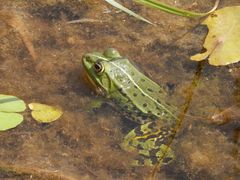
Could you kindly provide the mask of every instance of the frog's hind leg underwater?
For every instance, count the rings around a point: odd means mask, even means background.
[[[169,148],[170,143],[174,137],[174,130],[171,128],[166,126],[162,126],[162,125],[163,124],[158,121],[154,121],[156,122],[149,122],[145,124],[137,126],[137,127],[129,132],[125,137],[121,145],[121,147],[125,150],[129,152],[138,150],[137,151],[139,155],[132,163],[133,166],[153,166],[159,164],[167,164],[171,162],[175,157],[174,153],[170,147]]]

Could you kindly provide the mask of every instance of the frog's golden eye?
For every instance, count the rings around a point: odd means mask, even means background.
[[[94,64],[94,68],[95,72],[99,74],[103,72],[104,70],[104,66],[100,63],[102,62],[97,62]]]

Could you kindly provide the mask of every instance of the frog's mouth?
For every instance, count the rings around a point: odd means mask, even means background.
[[[103,89],[101,87],[97,86],[96,82],[93,80],[85,68],[82,69],[84,69],[84,73],[82,73],[83,75],[83,79],[85,83],[89,88],[89,89],[93,90],[96,94],[101,95],[105,95],[105,93]]]

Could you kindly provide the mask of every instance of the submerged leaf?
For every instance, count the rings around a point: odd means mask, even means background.
[[[61,117],[61,116],[63,113],[59,108],[43,104],[37,103],[32,103],[28,105],[31,110],[32,110],[31,114],[32,116],[36,121],[44,123],[48,123],[56,120]]]
[[[205,59],[209,56],[209,63],[216,66],[221,65],[226,65],[240,61],[240,53],[239,49],[240,45],[240,6],[233,7],[227,7],[216,11],[206,19],[203,23],[208,26],[209,32],[206,38],[203,46],[208,50],[203,53],[197,54],[191,57],[191,60],[200,61]]]
[[[23,41],[23,42],[28,50],[30,55],[31,55],[34,60],[36,60],[37,56],[33,45],[30,32],[26,25],[27,25],[28,21],[23,20],[27,18],[27,15],[25,14],[19,13],[19,11],[10,11],[7,9],[5,10],[0,10],[0,17],[2,21],[3,21],[10,26],[16,30],[20,35]]]
[[[4,112],[0,112],[0,131],[4,131],[9,129],[14,128],[20,124],[23,120],[23,116],[17,113],[10,113]]]
[[[231,121],[238,121],[240,118],[240,107],[236,105],[235,105],[233,106],[232,106],[228,108],[227,108],[219,113],[213,115],[211,118],[214,123],[221,124],[227,123]]]

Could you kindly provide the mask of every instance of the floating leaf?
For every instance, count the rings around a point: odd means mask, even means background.
[[[0,112],[0,131],[4,131],[9,129],[14,128],[20,124],[21,124],[23,120],[23,116],[17,113],[10,113],[4,112]]]
[[[28,105],[31,110],[32,110],[31,114],[32,116],[36,121],[44,123],[48,123],[56,120],[61,117],[61,116],[63,113],[59,108],[43,104],[37,103],[32,103]]]
[[[3,112],[22,112],[26,109],[26,105],[25,105],[24,101],[14,96],[8,95],[6,95],[0,94],[0,111]]]
[[[221,65],[226,65],[240,61],[240,49],[239,51],[240,43],[240,6],[233,7],[227,7],[216,11],[206,19],[203,23],[208,26],[209,32],[206,38],[203,46],[208,50],[203,53],[197,54],[191,57],[191,60],[200,61],[205,59],[209,56],[209,63],[216,66]]]
[[[0,131],[4,131],[9,129],[14,128],[18,125],[23,121],[23,117],[21,114],[15,113],[18,112],[23,112],[26,108],[25,102],[15,96],[0,94]]]

